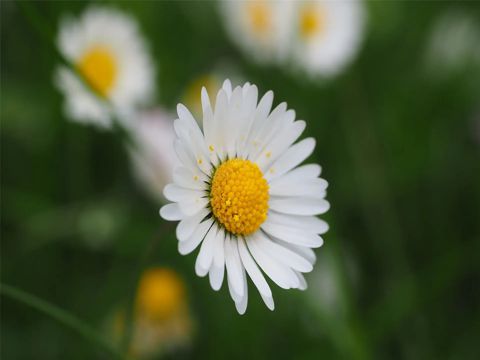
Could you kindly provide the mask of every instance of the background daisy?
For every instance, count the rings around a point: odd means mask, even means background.
[[[138,113],[135,119],[135,126],[131,126],[130,133],[133,141],[129,149],[130,157],[132,161],[132,167],[135,175],[142,187],[158,201],[165,201],[163,194],[163,189],[165,185],[171,181],[173,169],[177,159],[173,146],[175,137],[173,126],[173,115],[161,108],[145,111]]]
[[[289,26],[291,13],[291,3],[285,0],[271,1],[258,0],[248,1],[232,1],[224,0],[220,2],[220,11],[222,20],[232,40],[244,50],[246,57],[254,59],[261,62],[278,62],[284,59],[287,53],[290,30]]]
[[[294,9],[292,39],[291,60],[294,67],[303,69],[311,76],[320,75],[326,77],[335,75],[349,63],[358,51],[363,36],[365,17],[365,12],[361,0],[341,1],[331,1],[315,0],[313,1],[296,1]]]
[[[68,357],[73,359],[126,358],[130,344],[123,344],[124,352],[112,354],[104,344],[110,335],[103,323],[113,309],[127,309],[134,301],[139,272],[161,263],[181,275],[195,319],[195,336],[187,347],[174,348],[165,358],[184,359],[219,359],[235,357],[258,359],[385,359],[394,358],[467,360],[480,358],[478,342],[479,325],[480,203],[480,134],[479,81],[475,42],[460,36],[478,28],[479,2],[363,1],[368,19],[357,56],[326,82],[320,74],[311,78],[299,64],[296,71],[267,61],[259,65],[258,60],[228,35],[218,1],[109,1],[138,22],[151,47],[152,61],[159,73],[154,84],[161,90],[151,110],[162,109],[176,119],[175,108],[180,101],[203,123],[199,88],[188,98],[186,90],[199,74],[215,72],[224,62],[242,74],[238,85],[248,81],[258,86],[259,99],[271,88],[275,93],[272,109],[283,99],[296,111],[296,118],[309,120],[302,138],[314,137],[317,143],[309,161],[321,164],[329,181],[328,198],[334,208],[323,216],[331,227],[311,273],[304,274],[309,286],[308,291],[283,291],[262,272],[275,300],[275,311],[269,311],[250,280],[247,316],[238,316],[229,297],[227,273],[218,295],[193,270],[197,255],[179,256],[175,222],[160,220],[155,203],[148,200],[132,180],[132,160],[119,131],[97,131],[65,121],[64,93],[52,86],[52,72],[61,63],[54,48],[57,26],[68,13],[79,19],[86,7],[99,1],[0,1],[0,171],[1,305],[0,358],[48,360]],[[7,292],[7,285],[55,307],[91,332],[84,336],[56,318]],[[452,18],[434,43],[446,46],[455,66],[443,65],[442,53],[430,48],[437,21]],[[220,72],[221,82],[209,91],[211,108],[217,107],[215,96],[224,79],[233,74]]]
[[[314,164],[299,166],[313,151],[315,144],[314,138],[308,138],[294,144],[305,128],[305,121],[295,121],[295,112],[282,103],[271,111],[273,92],[268,92],[257,102],[258,91],[255,85],[246,84],[232,89],[230,81],[226,80],[216,96],[216,105],[212,108],[206,88],[202,89],[203,129],[199,128],[196,121],[186,107],[180,104],[177,109],[179,118],[174,123],[176,135],[175,148],[180,161],[174,172],[173,184],[165,186],[164,195],[173,203],[162,207],[160,214],[167,220],[180,220],[176,230],[180,253],[187,254],[200,246],[195,266],[196,275],[204,276],[208,274],[212,288],[217,291],[222,285],[225,269],[229,291],[239,313],[243,314],[246,310],[248,299],[247,275],[251,278],[267,306],[273,311],[274,305],[271,291],[260,269],[276,284],[285,289],[293,288],[306,289],[307,285],[302,273],[312,271],[315,255],[311,248],[320,247],[324,242],[319,235],[328,231],[328,224],[314,216],[329,210],[329,204],[325,199],[327,182],[319,177],[321,170],[320,166]]]
[[[88,88],[75,72],[63,65],[58,68],[55,75],[55,81],[60,90],[65,94],[65,111],[68,117],[76,121],[95,124],[100,127],[107,127],[111,126],[112,111],[122,119],[130,116],[134,108],[149,101],[153,95],[155,74],[146,45],[133,18],[113,8],[89,6],[78,20],[68,17],[62,19],[58,33],[57,44],[60,51],[95,92]]]

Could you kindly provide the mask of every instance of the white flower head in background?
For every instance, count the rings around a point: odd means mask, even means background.
[[[244,51],[247,56],[251,57],[260,62],[278,62],[284,59],[288,52],[288,46],[290,29],[286,26],[290,23],[289,18],[291,15],[291,2],[283,0],[272,1],[250,0],[231,1],[225,0],[220,3],[220,10],[222,19],[229,34],[233,41]]]
[[[154,88],[154,70],[147,47],[140,33],[136,22],[129,16],[115,9],[96,6],[90,6],[79,19],[66,18],[62,19],[57,39],[57,45],[63,56],[83,75],[84,83],[76,72],[64,66],[57,68],[55,81],[66,97],[65,110],[67,115],[73,120],[84,123],[90,123],[106,128],[111,127],[112,109],[118,117],[124,117],[131,113],[135,108],[149,100],[153,96]],[[96,96],[85,82],[96,91]]]
[[[318,76],[327,77],[336,75],[351,61],[356,54],[363,36],[365,17],[363,5],[360,0],[338,1],[332,0],[328,1],[316,0],[295,2],[293,21],[292,46],[292,61],[295,66],[304,70],[311,76]]]
[[[135,119],[135,126],[130,127],[130,131],[134,145],[129,150],[132,162],[134,173],[142,186],[158,201],[164,202],[163,189],[167,183],[172,182],[172,174],[177,158],[173,146],[175,138],[173,123],[174,116],[159,108],[152,110],[146,111],[139,113]]]
[[[311,271],[316,258],[312,248],[323,246],[323,239],[319,236],[328,230],[328,224],[314,216],[329,210],[329,204],[325,199],[327,182],[320,178],[321,167],[315,164],[299,165],[314,151],[315,143],[313,137],[296,142],[306,127],[305,121],[295,119],[295,112],[282,103],[272,110],[273,92],[269,91],[258,101],[258,88],[248,83],[233,89],[228,79],[219,91],[213,108],[206,90],[202,88],[203,125],[201,129],[187,108],[180,104],[177,108],[179,118],[173,122],[176,134],[175,149],[180,161],[174,171],[173,182],[165,187],[164,194],[172,203],[161,208],[160,213],[165,220],[180,221],[176,229],[179,252],[186,255],[201,246],[194,266],[198,276],[209,276],[211,287],[217,291],[223,283],[225,267],[229,291],[239,313],[244,314],[247,306],[247,275],[251,278],[268,308],[274,309],[272,293],[262,271],[277,285],[285,289],[295,288],[305,289],[307,285],[302,273]]]

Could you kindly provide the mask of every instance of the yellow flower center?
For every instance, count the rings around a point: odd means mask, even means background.
[[[322,33],[325,29],[326,21],[325,16],[325,12],[323,8],[311,5],[307,5],[301,10],[300,19],[300,33],[302,37],[307,38],[311,38],[314,34]]]
[[[138,289],[136,301],[136,306],[138,313],[152,320],[162,320],[170,317],[176,315],[179,310],[184,306],[185,298],[185,290],[182,280],[171,270],[164,268],[153,268],[144,272],[141,278]]]
[[[248,2],[246,10],[247,10],[247,15],[250,23],[255,33],[259,34],[263,34],[270,28],[271,24],[271,10],[268,4],[260,2]]]
[[[238,235],[247,235],[255,232],[266,219],[267,217],[269,194],[269,186],[258,166],[250,161],[236,158],[229,160],[221,164],[215,172],[213,177],[210,194],[210,202],[213,213],[215,217],[230,233]]]
[[[107,96],[115,83],[118,71],[116,60],[110,50],[101,46],[96,46],[87,51],[81,58],[77,65],[78,68],[90,85],[101,95],[105,97]]]

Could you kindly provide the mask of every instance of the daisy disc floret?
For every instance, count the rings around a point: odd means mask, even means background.
[[[272,293],[264,274],[283,289],[306,289],[306,281],[302,274],[311,271],[316,258],[312,248],[320,247],[324,242],[320,235],[328,231],[328,225],[315,216],[329,210],[329,204],[325,199],[327,182],[319,177],[322,169],[317,164],[300,165],[313,151],[316,142],[311,138],[296,142],[305,128],[305,121],[295,119],[295,112],[282,103],[272,110],[273,94],[270,90],[259,101],[257,87],[248,83],[233,89],[227,79],[217,94],[213,108],[206,88],[202,89],[203,120],[201,128],[188,109],[179,103],[177,110],[179,118],[173,122],[177,138],[174,145],[179,161],[173,173],[173,183],[165,186],[164,197],[173,202],[161,208],[160,213],[165,220],[180,221],[176,229],[179,252],[185,255],[200,247],[195,266],[196,275],[208,276],[213,290],[219,290],[226,275],[229,291],[239,313],[243,314],[246,310],[248,299],[247,277],[251,279],[269,309],[274,309]]]

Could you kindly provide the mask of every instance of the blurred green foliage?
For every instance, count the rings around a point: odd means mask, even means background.
[[[52,48],[31,24],[19,3],[4,0],[1,4],[1,262],[2,282],[14,285],[63,308],[100,330],[115,307],[129,302],[139,268],[154,264],[168,266],[179,272],[186,281],[196,325],[195,339],[189,348],[167,355],[175,358],[288,359],[345,358],[480,359],[478,339],[480,332],[480,80],[478,63],[442,77],[430,76],[424,58],[429,33],[436,19],[447,12],[461,10],[480,20],[480,8],[476,2],[367,2],[369,21],[362,49],[353,64],[338,78],[318,83],[274,66],[257,66],[231,44],[224,31],[214,2],[109,1],[137,18],[151,48],[158,71],[158,104],[174,109],[190,80],[224,62],[233,63],[247,80],[258,85],[261,93],[273,89],[276,103],[286,101],[307,124],[307,135],[316,137],[318,146],[311,159],[322,164],[324,177],[330,182],[328,198],[333,206],[326,217],[331,226],[324,247],[317,250],[319,264],[327,254],[335,256],[340,312],[320,306],[312,289],[303,293],[272,288],[277,308],[270,313],[252,290],[246,316],[238,316],[225,287],[217,294],[210,289],[207,281],[194,275],[194,256],[179,256],[172,224],[163,222],[158,215],[159,205],[148,198],[133,179],[125,148],[115,135],[67,121],[62,112],[62,98],[51,82],[58,60]],[[46,316],[3,296],[1,302],[1,359],[72,359],[105,358],[109,356]],[[30,2],[30,6],[54,31],[63,13],[80,14],[86,2]],[[310,287],[314,278],[307,275]]]

